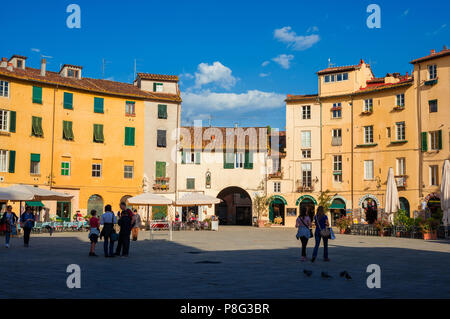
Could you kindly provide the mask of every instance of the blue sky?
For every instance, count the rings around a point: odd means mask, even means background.
[[[382,76],[389,72],[405,73],[412,70],[409,60],[429,54],[430,49],[441,50],[444,44],[450,47],[449,1],[362,1],[327,1],[275,1],[215,0],[129,1],[60,0],[56,1],[9,1],[1,3],[0,26],[4,34],[0,45],[1,56],[8,57],[15,53],[28,56],[28,66],[39,67],[40,54],[47,55],[48,69],[55,71],[64,63],[83,65],[83,76],[102,78],[102,59],[106,60],[105,78],[126,82],[132,82],[134,62],[136,58],[138,72],[177,74],[181,76],[181,89],[183,93],[182,116],[184,124],[189,124],[195,119],[212,120],[213,125],[270,126],[285,129],[284,98],[286,94],[317,93],[317,78],[315,72],[327,66],[329,57],[335,65],[357,64],[361,58],[370,63],[376,76]],[[366,25],[367,5],[377,3],[381,9],[381,29],[369,29]],[[81,29],[68,29],[66,7],[73,2],[81,7]]]

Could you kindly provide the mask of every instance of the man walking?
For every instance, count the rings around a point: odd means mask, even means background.
[[[130,237],[132,225],[134,219],[133,214],[131,210],[126,208],[125,202],[121,202],[120,205],[121,212],[120,217],[118,224],[120,227],[118,243],[117,249],[115,255],[124,257],[128,257],[130,241]]]

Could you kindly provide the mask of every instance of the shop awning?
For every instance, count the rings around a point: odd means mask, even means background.
[[[331,209],[345,209],[345,204],[334,203],[328,208]]]
[[[43,203],[40,201],[27,201],[24,203],[28,206],[33,207],[44,207]]]

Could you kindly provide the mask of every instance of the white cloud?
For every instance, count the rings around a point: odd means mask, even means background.
[[[406,9],[402,14],[402,16],[407,16],[409,13],[409,9]]]
[[[283,68],[285,69],[289,69],[290,67],[290,63],[294,57],[295,56],[291,55],[282,54],[274,58],[271,59],[278,64]]]
[[[262,77],[266,77],[270,75],[270,73],[260,73],[259,76]]]
[[[429,36],[433,36],[437,34],[447,27],[447,24],[442,24],[440,27],[435,30],[431,32],[427,32],[426,35]]]
[[[182,73],[180,76],[181,78],[192,79],[195,77],[191,74],[189,73]]]
[[[265,61],[262,63],[262,67],[263,67],[267,66],[270,62],[271,61]]]
[[[305,50],[311,47],[320,40],[320,36],[316,34],[306,35],[305,36],[297,35],[295,31],[292,30],[290,26],[287,26],[279,29],[275,29],[274,34],[274,38],[280,41],[280,42],[287,43],[289,48],[290,47],[295,50]],[[312,31],[314,31],[313,29],[318,27],[313,27]],[[309,30],[312,28],[308,29]]]
[[[183,102],[183,108],[187,110],[188,113],[195,112],[201,113],[205,111],[214,111],[237,110],[246,112],[249,111],[281,107],[285,98],[285,95],[272,92],[265,92],[257,90],[250,90],[244,93],[218,93],[207,91],[197,93],[187,92],[182,94]]]
[[[312,26],[308,28],[306,32],[309,33],[315,32],[319,32],[319,28],[316,26]]]
[[[198,72],[195,73],[195,87],[199,88],[204,85],[211,83],[214,83],[224,88],[228,89],[234,86],[237,80],[232,74],[231,69],[225,66],[217,61],[210,65],[206,63],[200,63],[198,66]]]

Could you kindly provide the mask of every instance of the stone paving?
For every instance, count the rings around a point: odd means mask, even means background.
[[[450,241],[426,241],[414,239],[337,235],[336,240],[330,242],[329,253],[331,262],[322,262],[322,247],[315,263],[300,261],[300,242],[295,239],[295,229],[283,228],[257,228],[232,226],[220,228],[219,232],[199,231],[174,232],[172,243],[166,240],[167,236],[159,235],[151,242],[148,232],[141,232],[138,242],[131,242],[130,258],[103,258],[103,241],[97,245],[97,253],[100,257],[88,257],[88,242],[87,233],[56,233],[51,238],[48,234],[32,235],[29,248],[23,248],[22,239],[13,238],[11,248],[7,249],[3,246],[4,237],[0,237],[0,298],[7,298],[450,298]],[[81,289],[69,289],[66,285],[66,267],[70,264],[78,264],[81,268]],[[367,276],[366,269],[369,264],[378,264],[381,268],[381,289],[368,289],[366,283]],[[349,282],[339,276],[339,271],[347,270],[353,278]],[[324,280],[320,275],[320,271],[327,271],[333,278]],[[313,277],[305,277],[303,269],[313,270]],[[311,256],[314,240],[310,241],[307,255]]]

